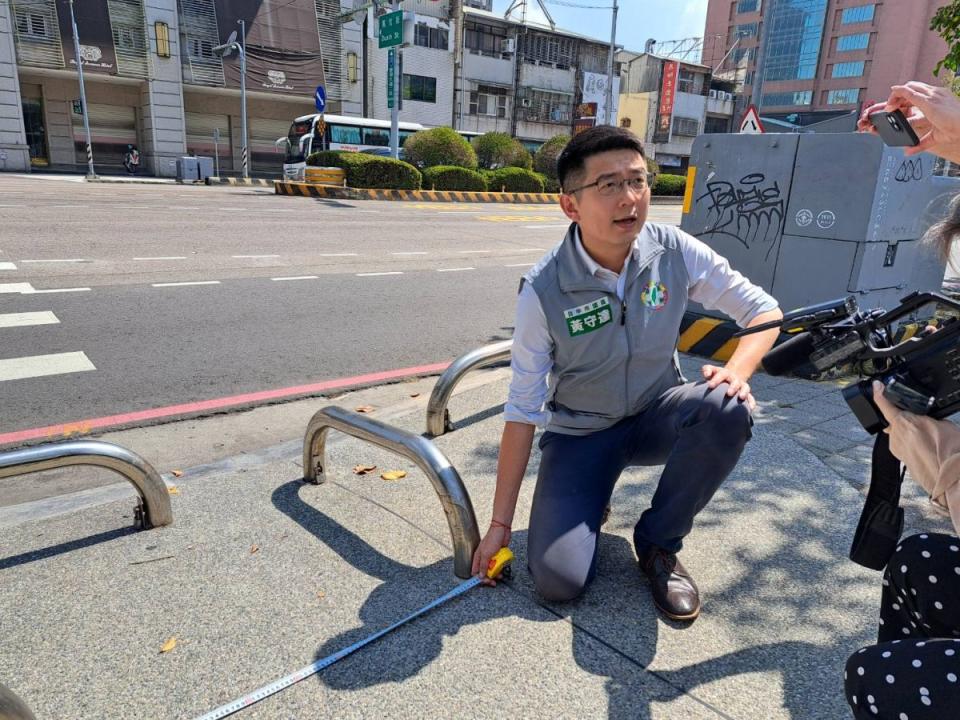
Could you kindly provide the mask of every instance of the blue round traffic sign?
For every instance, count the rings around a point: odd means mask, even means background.
[[[315,96],[315,105],[318,113],[323,113],[326,105],[326,94],[324,86],[320,85],[316,87]]]

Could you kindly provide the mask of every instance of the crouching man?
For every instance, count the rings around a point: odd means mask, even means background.
[[[753,399],[747,380],[778,335],[777,329],[746,336],[725,366],[703,365],[701,381],[684,383],[675,359],[680,327],[689,299],[723,312],[745,328],[782,317],[775,300],[736,271],[708,246],[673,226],[646,222],[652,192],[641,140],[625,129],[601,126],[576,135],[557,160],[563,211],[572,222],[564,239],[524,277],[519,294],[511,365],[513,374],[507,401],[491,524],[474,556],[474,573],[479,573],[498,549],[509,544],[516,502],[537,426],[546,427],[539,443],[542,455],[530,516],[527,563],[539,594],[554,601],[576,598],[595,576],[598,531],[616,483],[625,466],[665,464],[653,498],[634,528],[634,543],[641,570],[649,579],[655,604],[671,620],[694,620],[702,608],[697,585],[676,556],[696,517],[735,466],[751,434]]]

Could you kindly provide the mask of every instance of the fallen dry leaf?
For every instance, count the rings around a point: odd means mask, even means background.
[[[176,486],[171,486],[173,485],[167,487],[169,495],[179,495],[180,491],[178,487]]]
[[[359,464],[353,467],[353,473],[357,475],[364,475],[369,473],[376,469],[376,465],[367,465]]]
[[[161,654],[171,652],[177,645],[177,640],[175,636],[172,636],[161,646],[160,651]]]
[[[325,597],[325,592],[321,590],[317,592],[317,598],[320,599],[324,599]]]
[[[259,551],[259,547],[255,544],[251,546],[250,550],[250,554],[254,554]]]
[[[359,406],[355,408],[356,412],[363,413],[369,413],[375,410],[374,406],[366,405],[362,405],[364,406]]]
[[[413,393],[409,395],[411,396],[409,397],[414,398],[418,397],[422,394],[418,392],[417,393]]]
[[[381,479],[388,481],[396,481],[405,477],[406,477],[407,473],[401,470],[396,470],[392,471],[387,471],[381,474]]]
[[[174,477],[178,477],[178,478],[183,476],[183,471],[179,470],[172,470],[171,472]]]

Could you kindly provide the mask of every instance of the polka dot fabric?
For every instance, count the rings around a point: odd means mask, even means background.
[[[883,578],[882,600],[877,644],[859,650],[848,658],[844,676],[846,697],[855,718],[888,720],[944,720],[960,716],[960,540],[954,536],[929,533],[911,536],[903,540],[889,563]]]

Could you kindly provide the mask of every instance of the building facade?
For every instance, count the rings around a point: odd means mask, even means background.
[[[711,69],[707,66],[646,53],[622,51],[618,54],[621,70],[621,87],[619,125],[629,128],[643,140],[648,157],[655,159],[663,172],[684,172],[688,166],[694,138],[703,133],[731,132],[734,100],[731,93],[712,87]]]
[[[702,62],[716,69],[716,75],[737,84],[738,94],[750,96],[759,82],[759,103],[763,116],[803,126],[859,110],[867,104],[887,98],[891,85],[913,80],[942,84],[933,74],[934,65],[947,53],[946,43],[929,28],[930,20],[942,1],[931,0],[709,0],[704,38],[717,40],[704,45],[708,50]],[[762,53],[762,81],[757,74],[758,60]]]
[[[315,86],[325,84],[330,112],[341,111],[349,94],[344,46],[350,39],[337,18],[345,6],[352,8],[351,0],[85,0],[74,4],[95,165],[101,169],[118,169],[128,144],[138,147],[146,171],[166,177],[176,173],[176,158],[189,154],[218,156],[222,172],[239,172],[242,148],[238,54],[222,58],[213,48],[237,37],[246,49],[248,134],[251,166],[254,170],[276,170],[281,159],[274,140],[285,135],[293,117],[313,111]],[[36,167],[72,170],[86,168],[86,142],[68,0],[7,0],[0,4],[0,169],[23,170]]]

